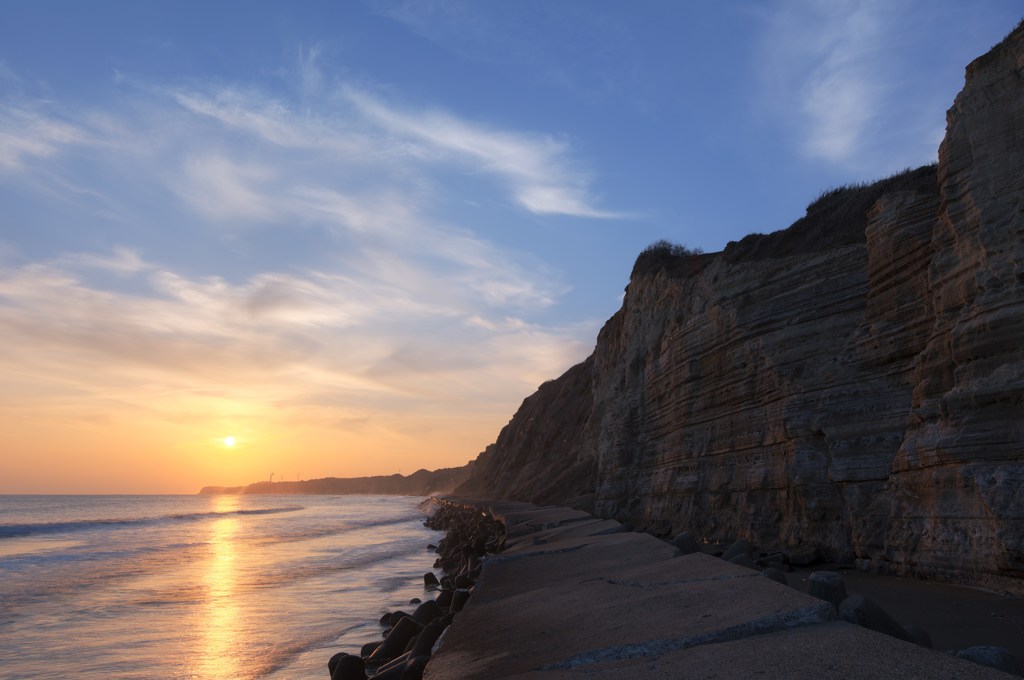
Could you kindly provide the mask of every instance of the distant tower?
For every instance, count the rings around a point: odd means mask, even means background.
[[[269,480],[272,485],[273,482],[273,478],[275,473],[271,473],[270,476],[270,480]]]

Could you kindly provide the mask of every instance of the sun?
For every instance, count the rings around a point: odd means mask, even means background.
[[[223,441],[224,445],[228,447],[232,447],[235,445],[236,441],[235,437],[231,436],[226,436]]]

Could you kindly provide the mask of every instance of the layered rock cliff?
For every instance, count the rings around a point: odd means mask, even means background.
[[[456,493],[575,505],[664,536],[686,529],[712,542],[746,538],[763,548],[787,550],[795,559],[855,560],[864,568],[1024,591],[1024,78],[1024,25],[968,67],[965,87],[950,110],[937,164],[866,186],[831,191],[809,207],[807,216],[782,233],[751,236],[711,256],[655,249],[638,258],[621,308],[601,330],[592,357],[532,395],[475,465],[471,477]]]

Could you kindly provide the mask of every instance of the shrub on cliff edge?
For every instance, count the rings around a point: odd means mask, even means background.
[[[656,274],[661,270],[671,277],[690,276],[700,272],[706,257],[701,248],[695,248],[661,239],[647,246],[639,255],[634,265],[631,275],[631,279],[639,276]]]

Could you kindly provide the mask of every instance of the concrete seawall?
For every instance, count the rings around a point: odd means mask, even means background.
[[[700,553],[680,556],[674,547],[650,535],[630,532],[613,520],[600,520],[578,510],[518,503],[443,498],[442,503],[473,508],[504,522],[508,533],[506,551],[486,558],[474,595],[446,633],[423,678],[433,680],[516,678],[550,679],[583,677],[595,680],[647,678],[783,678],[791,680],[835,678],[929,678],[984,680],[1015,676],[838,620],[834,605],[775,582],[755,571]]]

